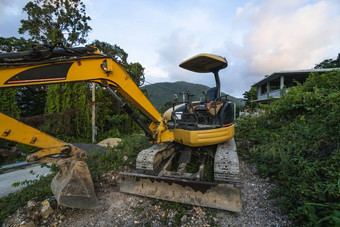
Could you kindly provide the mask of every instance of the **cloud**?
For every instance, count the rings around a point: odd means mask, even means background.
[[[335,58],[340,50],[340,2],[336,1],[299,1],[273,0],[271,1],[252,1],[237,9],[234,24],[235,32],[235,36],[229,37],[224,45],[225,53],[230,54],[231,61],[235,62],[235,65],[230,65],[231,71],[235,72],[243,81],[230,79],[231,86],[239,90],[233,89],[231,93],[241,95],[241,89],[247,85],[249,90],[252,84],[262,79],[264,75],[283,70],[307,69],[327,58]],[[229,42],[230,38],[234,42]]]
[[[18,30],[21,25],[19,20],[23,19],[24,14],[22,13],[22,9],[25,5],[28,2],[24,0],[0,0],[0,36],[4,37],[8,37],[12,36],[19,37]]]
[[[250,31],[246,35],[244,53],[247,53],[250,68],[255,72],[262,73],[270,73],[276,70],[295,69],[311,68],[316,63],[324,59],[324,57],[332,55],[336,56],[337,51],[340,49],[340,7],[339,3],[332,1],[310,1],[306,4],[297,6],[288,1],[275,1],[276,4],[272,4],[273,0],[261,5],[255,15]],[[248,8],[243,10],[245,13],[252,14],[252,9]]]
[[[168,36],[163,38],[160,42],[160,47],[158,50],[158,60],[159,64],[164,71],[168,73],[168,78],[170,81],[189,80],[190,78],[186,70],[181,69],[178,65],[192,53],[195,48],[196,44],[195,38],[185,33],[183,29],[179,29],[174,31]]]
[[[150,82],[173,81],[183,80],[195,83],[201,83],[211,87],[215,85],[213,76],[193,73],[178,67],[179,63],[188,58],[200,53],[213,53],[227,58],[230,66],[220,72],[221,76],[222,91],[241,98],[243,92],[249,90],[251,85],[262,79],[264,75],[287,69],[303,69],[310,68],[325,59],[334,58],[340,50],[340,0],[246,0],[234,1],[216,0],[213,4],[205,0],[171,1],[139,1],[135,0],[127,1],[114,1],[102,0],[99,5],[96,0],[85,0],[87,14],[92,18],[89,25],[94,29],[89,35],[90,41],[96,39],[119,45],[129,54],[129,61],[139,62],[145,67],[146,80]],[[19,37],[17,31],[20,26],[20,20],[25,17],[21,10],[28,0],[0,0],[0,36],[14,36]]]

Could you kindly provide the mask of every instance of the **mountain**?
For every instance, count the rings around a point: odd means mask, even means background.
[[[146,89],[149,97],[150,102],[159,110],[163,107],[166,102],[172,102],[174,98],[174,94],[176,94],[180,103],[183,96],[179,93],[186,91],[190,91],[190,93],[194,95],[192,99],[194,101],[203,101],[204,99],[203,91],[206,93],[209,87],[201,84],[187,83],[189,82],[180,81],[178,82],[172,82],[174,83],[166,82],[156,83],[148,85],[141,87],[141,89]],[[244,106],[244,101],[241,99],[233,97],[228,95],[228,99],[233,102],[234,102],[238,105]],[[226,95],[224,92],[222,95]]]

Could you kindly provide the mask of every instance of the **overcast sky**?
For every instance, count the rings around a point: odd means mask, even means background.
[[[129,54],[128,62],[140,62],[145,68],[146,80],[151,83],[167,81],[185,81],[204,84],[211,87],[215,85],[213,75],[192,73],[177,67],[183,60],[199,53],[212,53],[225,57],[229,63],[229,67],[220,72],[221,76],[222,91],[240,98],[244,92],[250,89],[251,85],[260,80],[266,75],[283,70],[310,69],[323,60],[330,58],[335,58],[340,51],[340,0],[335,0],[193,0],[84,0],[87,13],[92,19],[90,25],[93,29],[89,35],[89,42],[96,39],[118,45]],[[20,26],[20,20],[26,17],[22,10],[28,0],[0,0],[0,36],[5,37],[13,36],[20,37],[17,31]]]

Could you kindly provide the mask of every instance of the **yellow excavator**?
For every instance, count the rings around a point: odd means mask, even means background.
[[[239,167],[234,138],[234,129],[232,107],[226,96],[221,96],[219,70],[226,68],[228,64],[226,59],[216,55],[208,54],[200,54],[189,59],[180,64],[182,68],[200,73],[213,73],[216,81],[216,87],[209,89],[205,95],[205,101],[192,101],[192,95],[187,92],[185,102],[180,103],[175,99],[173,107],[161,115],[150,102],[121,66],[114,60],[102,54],[95,46],[54,49],[7,53],[0,54],[0,66],[5,66],[0,69],[0,88],[85,81],[98,83],[107,89],[112,96],[142,129],[152,142],[153,146],[140,152],[137,157],[135,173],[120,173],[120,191],[138,195],[184,203],[238,212],[242,210],[241,199],[241,187],[238,177]],[[57,201],[62,205],[74,208],[95,208],[99,206],[89,169],[84,161],[87,155],[85,151],[38,130],[4,114],[0,113],[0,138],[34,146],[40,149],[26,156],[28,162],[36,161],[57,164],[60,172],[52,179],[51,187]],[[139,117],[133,108],[137,109],[151,121],[148,127]],[[206,181],[206,166],[213,170],[213,179]],[[117,92],[126,98],[134,108],[131,107],[119,97]]]

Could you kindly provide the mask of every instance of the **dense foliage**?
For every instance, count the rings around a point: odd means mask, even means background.
[[[59,138],[71,137],[80,139],[81,140],[86,140],[91,138],[91,118],[90,111],[91,113],[90,98],[90,91],[87,83],[80,82],[78,83],[72,83],[52,85],[48,86],[47,99],[45,110],[45,114],[59,113],[63,113],[69,110],[74,110],[70,116],[68,122],[64,122],[58,121],[51,125],[45,129],[47,132],[51,133]],[[66,135],[64,129],[65,123],[71,129]],[[52,120],[58,120],[57,118]]]
[[[7,115],[12,117],[17,118],[20,116],[20,110],[18,107],[16,98],[17,90],[18,89],[9,88],[7,89],[1,89],[0,92],[0,104],[1,102],[0,108],[0,112]]]
[[[135,167],[135,163],[138,152],[150,146],[148,138],[142,135],[138,134],[134,134],[129,136],[124,136],[121,142],[114,148],[110,148],[108,147],[105,151],[101,152],[91,152],[86,160],[92,176],[95,181],[100,181],[100,176],[110,170],[116,169],[122,166],[129,166],[133,168]]]
[[[247,107],[251,107],[252,105],[252,100],[257,100],[257,88],[253,87],[252,86],[250,90],[243,93],[243,98],[246,99],[246,103],[245,106]]]
[[[23,38],[7,37],[9,38],[1,37],[0,38],[0,52],[8,52],[23,51],[27,50],[31,47],[32,41],[33,40],[28,40]]]
[[[340,67],[340,53],[338,53],[338,55],[336,59],[327,59],[318,64],[314,67],[315,69],[328,68],[336,68]]]
[[[17,118],[21,117],[33,116],[41,114],[44,112],[44,107],[46,99],[46,91],[45,86],[29,86],[31,87],[9,88],[0,91],[0,97],[1,101],[0,112],[4,113],[10,116]],[[33,42],[29,39],[10,37],[8,38],[0,37],[0,52],[9,52],[26,51],[30,49]]]
[[[27,3],[23,9],[23,11],[27,13],[27,20],[21,20],[21,26],[18,33],[23,34],[28,32],[29,36],[36,42],[41,42],[45,44],[53,44],[51,45],[61,44],[68,46],[77,45],[86,43],[86,38],[91,28],[88,24],[90,17],[86,15],[85,6],[83,2],[79,0],[35,0]]]
[[[271,177],[279,186],[275,194],[280,197],[280,204],[287,210],[298,225],[336,226],[340,224],[340,113],[340,71],[332,71],[332,72],[320,75],[314,74],[310,75],[305,84],[299,84],[295,87],[290,88],[288,93],[283,97],[269,106],[265,113],[245,116],[237,121],[237,127],[236,136],[238,144],[238,149],[241,155],[257,163],[262,177]]]

